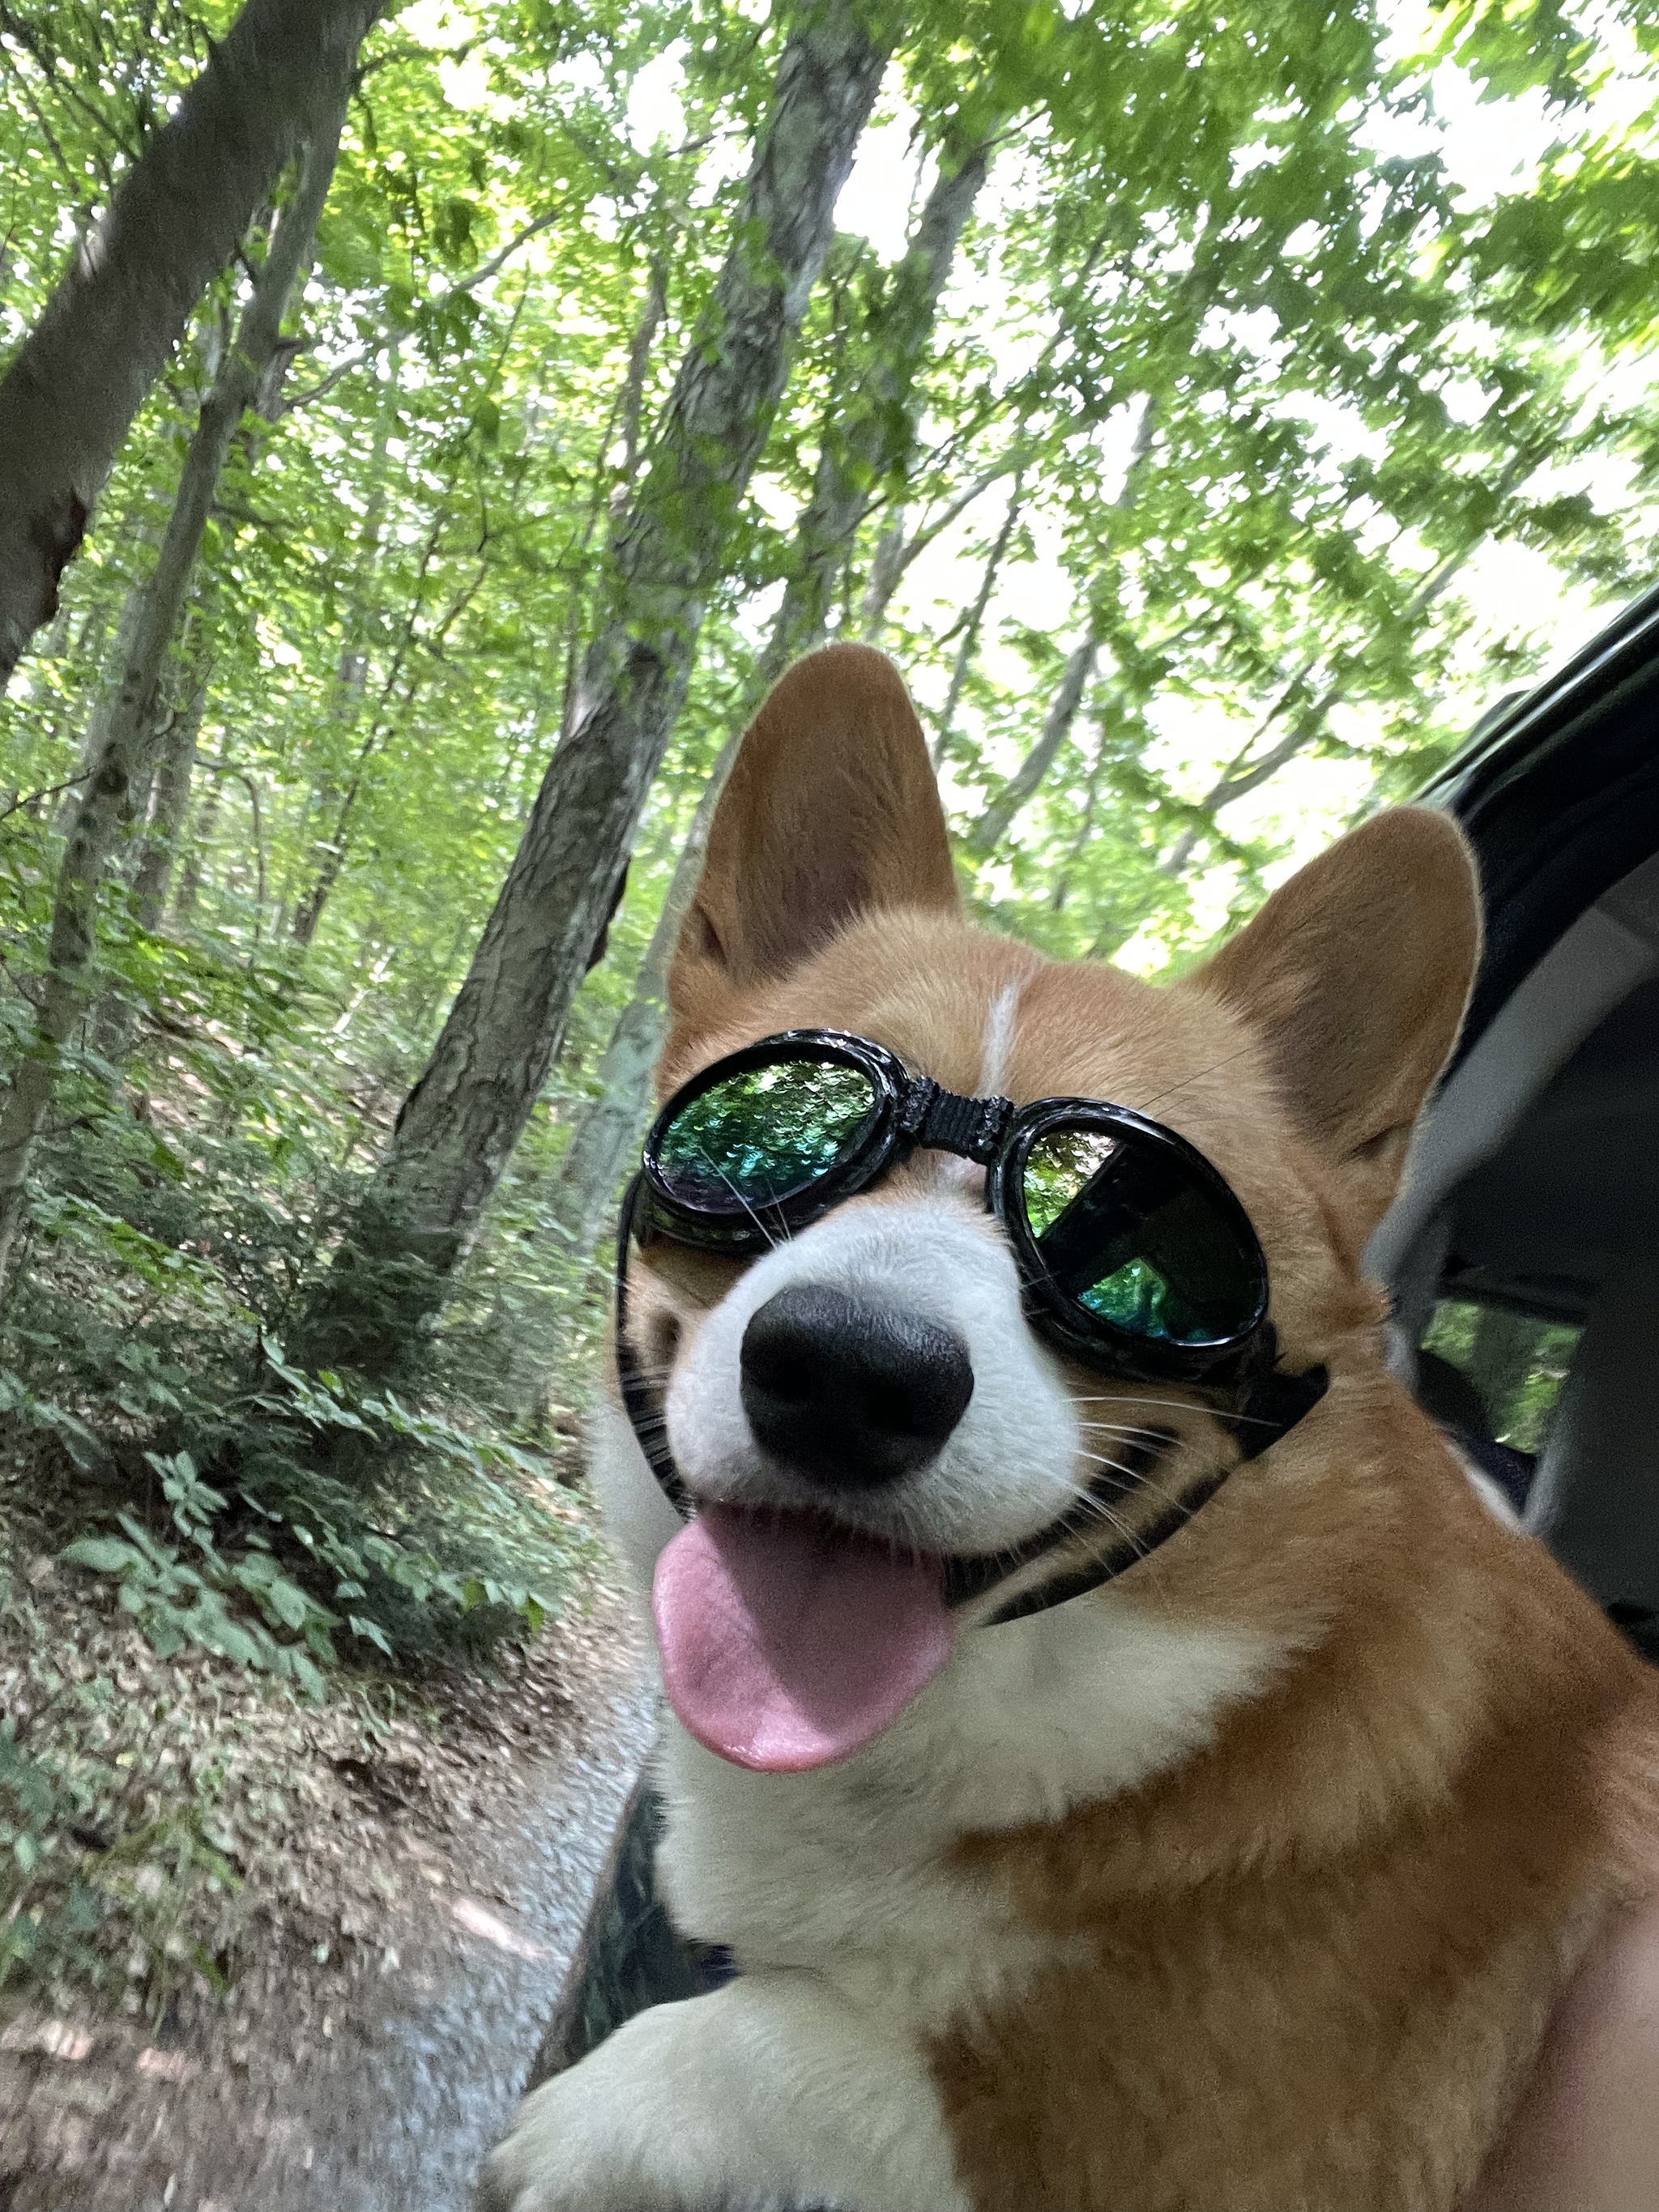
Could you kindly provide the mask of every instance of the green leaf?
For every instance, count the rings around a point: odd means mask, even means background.
[[[114,1538],[90,1536],[77,1539],[64,1547],[58,1556],[66,1563],[83,1566],[94,1571],[109,1574],[123,1574],[143,1564],[142,1555],[132,1545]]]

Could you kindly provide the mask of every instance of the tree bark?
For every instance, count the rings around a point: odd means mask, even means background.
[[[821,641],[837,583],[876,490],[908,460],[915,434],[912,395],[961,235],[988,172],[994,141],[988,136],[952,167],[946,157],[889,284],[869,376],[822,447],[812,498],[799,520],[790,580],[757,675],[757,690],[763,692],[789,663]],[[738,749],[736,733],[723,748],[699,801],[651,941],[599,1066],[599,1094],[577,1121],[559,1167],[549,1210],[576,1253],[592,1250],[627,1164],[648,1116],[651,1074],[665,1032],[667,968],[700,872],[713,814]],[[896,529],[896,551],[904,549],[902,519]]]
[[[667,975],[679,930],[700,877],[712,819],[740,744],[740,730],[728,738],[713,768],[692,819],[649,945],[635,974],[633,994],[619,1017],[597,1072],[599,1092],[575,1124],[559,1167],[549,1210],[576,1252],[585,1255],[593,1249],[632,1148],[639,1140],[648,1114],[651,1074],[665,1033]]]
[[[860,636],[866,643],[878,644],[884,631],[890,605],[906,569],[907,518],[904,507],[895,508],[877,539],[860,611]]]
[[[58,809],[54,826],[59,837],[67,838],[72,829],[82,792],[102,752],[119,693],[120,683],[131,659],[144,611],[145,584],[143,580],[133,583],[123,598],[116,621],[116,634],[111,661],[100,671],[100,684],[87,718],[75,776]],[[156,531],[143,527],[135,533],[141,559],[156,544]]]
[[[872,341],[872,357],[867,377],[823,437],[812,496],[798,523],[789,580],[758,671],[764,687],[825,635],[830,605],[875,491],[908,463],[915,434],[912,390],[927,348],[962,233],[988,173],[994,143],[988,135],[957,159],[943,149],[939,173],[891,277]]]
[[[550,763],[520,848],[427,1067],[404,1104],[383,1167],[299,1340],[368,1370],[382,1370],[410,1350],[410,1330],[436,1310],[444,1277],[468,1246],[559,1048],[574,995],[609,911],[651,784],[687,690],[707,596],[722,572],[735,519],[782,391],[795,338],[830,240],[833,209],[879,84],[889,46],[867,27],[860,0],[816,0],[799,14],[784,46],[772,105],[714,295],[692,339],[634,495],[617,529],[604,617],[582,665],[576,711]]]
[[[185,856],[179,874],[179,882],[173,910],[173,927],[189,930],[193,925],[196,908],[207,872],[207,861],[214,846],[222,797],[222,787],[216,781],[210,785],[198,801],[195,819],[185,843]]]
[[[164,913],[177,845],[186,811],[198,743],[209,690],[210,671],[205,662],[195,673],[169,727],[163,734],[155,774],[155,805],[134,881],[136,918],[142,931],[155,933]]]
[[[173,116],[132,167],[0,382],[0,690],[33,633],[55,614],[60,573],[80,544],[92,509],[135,415],[177,343],[197,301],[226,263],[314,122],[344,95],[362,40],[389,0],[249,0]]]
[[[319,216],[331,178],[344,112],[344,95],[337,94],[331,111],[317,129],[292,203],[279,225],[243,314],[235,344],[228,353],[203,406],[181,474],[179,491],[133,636],[100,753],[77,807],[57,884],[45,982],[33,1037],[15,1072],[0,1114],[0,1297],[24,1209],[29,1160],[54,1087],[63,1051],[81,1015],[92,974],[98,891],[130,809],[133,784],[143,766],[166,653],[178,623],[222,469],[238,426],[281,342],[281,323],[296,276],[309,261]]]
[[[766,691],[789,665],[821,641],[836,590],[875,492],[908,460],[916,428],[911,397],[963,230],[990,167],[994,142],[988,135],[953,167],[945,159],[886,292],[868,376],[823,445],[814,489],[797,526],[790,580],[757,673],[757,690]],[[738,734],[732,734],[708,779],[629,1000],[599,1062],[599,1093],[572,1129],[550,1199],[550,1212],[576,1252],[591,1253],[650,1109],[650,1076],[668,1024],[668,966],[702,866],[708,829],[737,753]],[[906,536],[900,519],[895,550],[902,556]]]
[[[869,375],[823,444],[812,497],[799,520],[790,580],[757,673],[756,691],[763,692],[790,663],[823,639],[832,599],[872,497],[883,483],[906,465],[914,441],[913,385],[929,343],[962,232],[988,173],[994,141],[988,135],[952,167],[947,155],[889,284]],[[723,748],[699,801],[650,943],[598,1069],[599,1094],[578,1120],[559,1166],[549,1209],[575,1252],[591,1252],[648,1115],[651,1074],[666,1030],[666,970],[701,870],[713,814],[738,749],[736,733]],[[896,547],[903,551],[902,520]],[[631,358],[629,392],[635,387]]]

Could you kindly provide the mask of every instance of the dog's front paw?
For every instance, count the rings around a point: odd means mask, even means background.
[[[477,2212],[687,2212],[678,2201],[648,2191],[623,2140],[605,2142],[604,2094],[586,2068],[556,2078],[531,2094],[521,2109],[514,2133],[491,2154],[484,2167],[477,2198]]]
[[[807,2208],[840,2208],[840,2212],[968,2212],[923,2054],[805,1974],[750,1974],[712,1995],[654,2008],[625,2024],[578,2066],[544,2085],[525,2101],[514,2132],[487,2163],[478,2212],[807,2212]]]
[[[513,2133],[486,2163],[477,2199],[478,2212],[781,2212],[792,2197],[734,2188],[719,2141],[718,2100],[684,2099],[684,2005],[659,2007],[635,2019],[579,2066],[543,2085],[524,2101]]]

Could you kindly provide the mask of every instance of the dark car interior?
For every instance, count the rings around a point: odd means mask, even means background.
[[[1488,942],[1464,1042],[1419,1137],[1407,1186],[1373,1242],[1369,1261],[1395,1294],[1399,1366],[1534,1531],[1637,1639],[1652,1650],[1659,1599],[1659,593],[1640,601],[1558,678],[1495,715],[1425,796],[1457,814],[1477,847],[1486,889]]]

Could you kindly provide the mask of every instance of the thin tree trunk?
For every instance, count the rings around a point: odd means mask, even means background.
[[[1069,655],[1047,712],[1040,736],[1015,773],[990,801],[967,836],[967,848],[982,856],[1000,844],[1018,812],[1038,791],[1073,732],[1088,684],[1093,675],[1100,645],[1100,617],[1092,612],[1085,634]],[[1150,459],[1157,420],[1157,404],[1150,396],[1144,402],[1122,485],[1111,504],[1113,511],[1126,514],[1133,509],[1140,495]]]
[[[291,933],[295,943],[307,947],[313,939],[325,908],[344,872],[349,852],[349,830],[369,773],[369,764],[383,742],[397,726],[397,715],[409,711],[422,679],[418,667],[404,677],[405,665],[415,646],[427,574],[435,557],[449,510],[442,505],[434,517],[406,622],[381,688],[374,720],[359,745],[348,785],[339,799],[331,835],[318,848],[323,858],[312,887],[295,911]],[[440,652],[446,632],[482,586],[488,573],[488,558],[482,560],[472,580],[452,602],[448,611],[428,630],[423,642],[431,654]],[[400,679],[403,685],[401,699],[397,696]]]
[[[560,741],[568,736],[578,708],[580,653],[589,609],[583,579],[602,514],[608,514],[607,553],[614,553],[617,532],[626,522],[640,465],[644,393],[653,348],[666,310],[666,249],[652,262],[646,301],[630,341],[623,384],[616,398],[594,456],[592,489],[580,537],[575,546],[562,655],[563,675]],[[619,424],[623,442],[620,479],[605,493],[611,453]]]
[[[915,223],[904,256],[893,272],[873,343],[877,355],[867,380],[829,430],[822,447],[813,495],[798,524],[790,580],[755,681],[757,692],[823,637],[831,599],[872,497],[884,481],[906,465],[914,441],[913,389],[963,228],[988,173],[994,142],[988,135],[954,167],[945,166]],[[653,937],[598,1069],[599,1094],[577,1121],[561,1162],[549,1209],[576,1251],[592,1250],[625,1167],[648,1115],[651,1073],[666,1030],[666,969],[701,870],[710,822],[738,747],[735,735],[723,749],[699,802]],[[903,552],[902,514],[896,531],[886,533]],[[634,391],[638,342],[629,368],[629,394]]]
[[[707,598],[725,568],[731,532],[785,383],[794,341],[830,241],[834,206],[880,82],[889,46],[867,27],[860,0],[810,0],[786,40],[772,106],[714,298],[689,347],[635,494],[616,533],[607,608],[582,665],[578,708],[551,759],[520,848],[427,1068],[405,1102],[380,1173],[300,1340],[350,1364],[379,1370],[409,1354],[410,1332],[441,1300],[441,1279],[468,1246],[559,1048],[573,997],[608,914],[653,777],[688,687]]]
[[[1024,495],[1023,472],[1016,474],[1005,518],[984,565],[979,591],[963,624],[946,698],[939,720],[932,757],[936,769],[944,763],[954,730],[956,715],[969,669],[975,656],[983,621],[1021,511]]]
[[[144,147],[0,382],[0,690],[34,630],[54,616],[61,571],[75,552],[133,417],[175,348],[198,300],[227,263],[315,120],[333,109],[348,88],[360,45],[388,0],[249,0],[169,120]]]
[[[192,924],[206,871],[207,859],[214,846],[222,797],[221,787],[216,782],[210,785],[198,803],[196,818],[188,839],[185,860],[179,872],[178,891],[174,901],[173,918],[175,927],[187,930]]]
[[[729,738],[717,758],[693,817],[649,945],[636,971],[632,995],[617,1021],[598,1069],[599,1094],[578,1120],[561,1161],[550,1202],[550,1213],[577,1252],[592,1251],[633,1147],[638,1141],[648,1113],[651,1074],[667,1028],[667,974],[680,928],[700,875],[714,811],[737,754],[741,732]]]
[[[372,633],[376,627],[376,605],[386,507],[389,443],[398,410],[402,338],[394,333],[386,348],[386,363],[377,409],[362,524],[358,537],[352,598],[337,660],[329,715],[343,747],[349,743],[360,719],[368,684]],[[301,945],[309,945],[338,868],[335,845],[325,836],[302,848],[313,857],[315,870],[310,891],[296,899],[290,933]],[[301,827],[301,839],[316,814],[337,812],[343,792],[326,769],[307,799]],[[294,886],[291,877],[283,882],[283,903],[285,908]]]
[[[872,359],[866,381],[825,428],[812,495],[798,524],[787,586],[759,668],[760,683],[769,686],[793,660],[822,640],[838,581],[846,568],[854,539],[877,489],[906,466],[914,441],[913,388],[935,325],[939,302],[950,277],[959,240],[988,171],[994,140],[987,135],[953,164],[948,149],[942,153],[939,177],[915,225],[904,255],[891,273],[878,327],[872,334]]]
[[[210,684],[210,669],[205,661],[194,675],[185,699],[163,736],[160,758],[156,767],[155,805],[134,881],[136,918],[142,931],[155,933],[164,913],[178,842],[187,808],[193,767]]]
[[[118,701],[121,682],[132,656],[138,631],[144,617],[148,580],[133,583],[121,601],[111,664],[106,669],[86,721],[75,778],[58,807],[54,825],[59,836],[66,838],[73,825],[82,791],[106,744],[112,715]],[[153,530],[142,529],[136,534],[145,552],[156,542]]]
[[[665,258],[659,257],[651,264],[645,306],[630,342],[621,409],[623,447],[623,476],[624,486],[631,489],[640,461],[644,391],[653,349],[667,307],[667,274]]]
[[[1092,840],[1100,786],[1106,766],[1106,743],[1102,732],[1086,785],[1082,817],[1071,845],[1057,872],[1049,902],[1050,911],[1056,915],[1063,912],[1069,898],[1072,872],[1080,861]]]
[[[1297,716],[1287,733],[1265,753],[1251,758],[1256,744],[1291,707],[1312,665],[1300,669],[1244,746],[1196,805],[1206,820],[1190,822],[1180,833],[1158,869],[1171,880],[1179,879],[1216,814],[1262,786],[1322,736],[1332,710],[1342,696],[1345,674],[1354,665],[1352,658],[1345,661],[1337,677]],[[1454,558],[1441,564],[1407,608],[1408,619],[1425,611],[1476,550],[1474,543]]]
[[[1040,735],[1013,775],[1009,778],[974,823],[965,841],[969,851],[981,855],[990,853],[1001,841],[1016,816],[1041,786],[1073,730],[1088,684],[1094,675],[1100,644],[1092,623],[1068,657],[1049,703]]]
[[[992,484],[1022,466],[1023,448],[979,475],[947,503],[936,518],[920,526],[914,535],[907,538],[905,513],[899,509],[878,538],[860,609],[859,634],[863,642],[879,643],[894,593],[914,562]]]
[[[219,477],[237,428],[281,342],[281,323],[296,276],[309,261],[320,210],[331,178],[344,112],[343,96],[338,96],[325,122],[320,121],[304,163],[294,200],[279,225],[243,315],[235,345],[227,355],[202,409],[185,463],[175,501],[99,757],[81,799],[62,863],[55,898],[46,979],[33,1038],[15,1073],[0,1115],[0,1297],[23,1212],[29,1160],[54,1087],[62,1053],[82,1013],[92,972],[98,891],[130,807],[132,787],[142,769],[167,650],[178,624]]]
[[[901,507],[895,509],[878,537],[860,611],[860,637],[867,643],[878,644],[884,630],[889,607],[906,568],[906,510]]]

